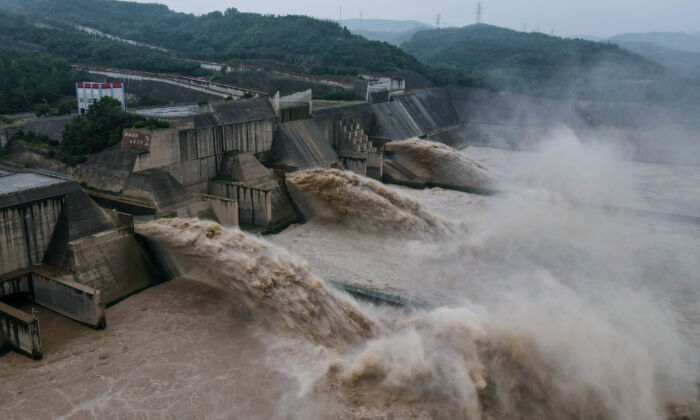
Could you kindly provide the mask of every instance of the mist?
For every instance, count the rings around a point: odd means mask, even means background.
[[[159,221],[139,228],[178,256],[195,257],[206,276],[232,290],[231,305],[240,307],[240,285],[248,283],[267,290],[265,272],[283,270],[286,276],[268,284],[277,291],[251,295],[261,304],[242,304],[254,315],[258,338],[266,345],[265,366],[297,385],[284,390],[274,410],[278,417],[382,417],[388,410],[410,418],[520,418],[524,417],[638,419],[679,418],[698,414],[700,319],[697,303],[700,298],[700,225],[611,211],[604,204],[625,208],[656,205],[641,194],[645,180],[654,176],[625,160],[624,152],[603,142],[584,142],[567,126],[558,126],[525,152],[469,147],[460,154],[506,177],[499,178],[499,195],[479,196],[436,188],[422,190],[382,186],[332,172],[300,173],[291,181],[319,207],[328,200],[327,194],[364,198],[334,201],[331,214],[317,209],[306,224],[294,226],[264,241],[216,225],[182,221]],[[367,285],[422,300],[428,308],[406,311],[357,302],[319,281],[302,279],[315,278]],[[377,195],[407,205],[422,223],[388,224],[386,202]],[[428,224],[424,220],[446,220],[451,229]],[[334,177],[342,177],[331,189],[308,187],[326,185]],[[256,263],[237,274],[237,266],[250,259]],[[688,210],[665,207],[665,212]]]
[[[686,0],[675,0],[663,4],[646,0],[635,2],[634,7],[627,3],[612,4],[600,0],[585,2],[560,2],[549,0],[538,0],[527,4],[510,0],[483,1],[485,8],[484,19],[488,23],[520,30],[525,23],[530,30],[539,29],[546,34],[554,30],[557,35],[587,35],[610,36],[624,32],[677,31],[695,32],[700,30],[694,17],[700,14],[700,7],[694,2]],[[475,22],[474,8],[476,3],[464,3],[450,0],[427,4],[423,2],[413,1],[404,2],[398,10],[392,2],[338,2],[331,4],[316,0],[300,2],[293,5],[274,0],[260,2],[240,1],[233,5],[219,0],[206,0],[195,4],[181,0],[165,0],[161,2],[175,10],[201,14],[234,6],[242,11],[279,14],[302,14],[334,20],[338,19],[340,5],[343,18],[359,18],[362,10],[364,18],[415,20],[433,24],[437,13],[441,13],[443,26],[462,26]]]

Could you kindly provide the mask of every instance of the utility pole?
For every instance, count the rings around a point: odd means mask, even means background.
[[[338,19],[339,25],[342,21],[342,5],[339,5],[339,21]]]
[[[436,26],[439,30],[440,26],[440,21],[441,17],[439,13],[438,13],[436,17]]]
[[[480,1],[478,1],[476,8],[476,23],[479,24],[481,23],[483,8],[482,2]]]
[[[521,31],[526,32],[527,32],[527,23],[526,21],[523,25],[523,30]]]
[[[363,17],[363,12],[364,11],[360,10],[360,26],[362,29]]]

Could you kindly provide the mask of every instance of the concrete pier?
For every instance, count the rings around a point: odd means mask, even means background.
[[[39,359],[43,356],[39,331],[38,320],[32,316],[7,304],[0,302],[0,342],[7,341],[14,350],[35,359]]]
[[[101,330],[106,326],[104,310],[105,306],[102,297],[102,292],[93,288],[73,281],[73,273],[59,268],[43,265],[36,265],[0,276],[0,297],[21,293],[25,293],[29,300],[76,321]]]

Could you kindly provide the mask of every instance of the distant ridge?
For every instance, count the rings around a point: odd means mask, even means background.
[[[395,20],[373,19],[349,19],[341,21],[341,24],[354,33],[362,36],[368,39],[385,42],[398,46],[408,39],[415,33],[422,30],[433,29],[434,26],[421,22],[413,20],[401,21]]]
[[[347,19],[340,22],[341,25],[346,27],[353,32],[357,30],[383,32],[399,33],[418,30],[421,29],[431,29],[435,26],[414,20],[398,20],[376,19]]]
[[[649,32],[647,33],[627,33],[614,36],[607,39],[612,42],[641,42],[673,50],[700,53],[700,32],[691,34],[680,32]]]
[[[434,29],[419,31],[401,45],[403,49],[425,63],[438,63],[446,68],[456,68],[481,77],[492,87],[551,96],[572,95],[592,96],[596,97],[619,93],[623,90],[636,94],[639,82],[646,84],[667,76],[666,70],[659,64],[610,43],[596,42],[577,39],[566,39],[533,32],[527,33],[485,24],[478,24],[457,28]]]

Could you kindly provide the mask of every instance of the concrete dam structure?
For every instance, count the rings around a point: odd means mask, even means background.
[[[170,122],[170,128],[158,130],[125,129],[121,145],[94,155],[74,169],[72,177],[44,171],[33,171],[14,166],[0,167],[0,329],[3,339],[16,350],[35,358],[42,355],[40,326],[36,317],[12,305],[17,296],[81,323],[97,328],[105,328],[104,306],[169,277],[157,247],[134,235],[133,218],[144,220],[167,217],[194,217],[213,220],[224,226],[238,227],[271,233],[305,216],[299,210],[304,203],[295,202],[287,189],[286,176],[291,172],[315,168],[340,169],[378,180],[397,182],[396,167],[403,166],[408,185],[426,175],[417,162],[400,158],[390,142],[419,137],[462,144],[461,127],[447,89],[430,89],[413,92],[371,96],[373,102],[337,103],[314,101],[310,90],[287,95],[272,95],[189,108],[184,112],[177,107],[170,117],[167,107],[139,113]]]
[[[258,226],[267,231],[297,219],[284,182],[284,172],[315,168],[334,168],[350,170],[359,175],[417,186],[425,185],[418,175],[404,171],[403,178],[396,176],[398,162],[385,158],[384,147],[387,142],[419,137],[454,145],[464,145],[463,127],[454,108],[450,91],[441,87],[407,92],[394,92],[379,103],[333,103],[314,101],[310,90],[283,96],[278,94],[245,100],[222,102],[191,110],[184,114],[177,112],[170,118],[162,107],[151,116],[170,122],[171,128],[146,132],[125,130],[122,148],[103,152],[92,157],[76,171],[76,179],[86,184],[90,195],[107,207],[145,216],[196,216],[214,219],[225,225],[239,224]],[[148,142],[129,142],[135,136],[146,136]],[[149,116],[147,109],[141,114]]]
[[[153,276],[143,253],[135,240],[130,216],[108,213],[91,200],[78,183],[66,176],[44,171],[32,171],[3,164],[0,168],[0,336],[16,350],[36,358],[41,357],[42,353],[38,321],[32,316],[4,302],[3,298],[18,296],[79,322],[97,328],[104,328],[106,324],[104,313],[105,304],[124,297],[153,283]]]

